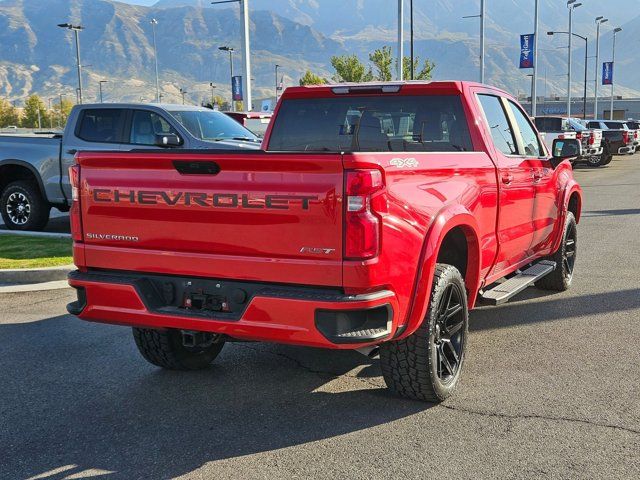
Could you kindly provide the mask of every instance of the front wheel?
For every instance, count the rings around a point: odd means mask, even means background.
[[[441,402],[452,394],[459,382],[462,366],[464,362],[468,332],[468,312],[466,291],[464,281],[460,273],[455,267],[445,264],[437,264],[427,314],[422,324],[413,334],[401,340],[384,343],[380,348],[380,360],[384,379],[390,391],[405,397],[436,403]]]
[[[197,370],[206,368],[218,356],[224,345],[224,339],[221,335],[208,334],[207,341],[197,346],[190,347],[184,346],[181,331],[172,329],[164,330],[137,328],[133,327],[133,333],[134,339],[139,351],[146,360],[152,364],[170,370]]]

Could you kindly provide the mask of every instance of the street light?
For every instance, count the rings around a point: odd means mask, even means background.
[[[179,91],[182,96],[182,103],[184,106],[185,102],[185,97],[188,92],[182,88],[180,88]]]
[[[546,33],[551,36],[555,34],[568,34],[571,39],[574,36],[580,38],[585,41],[585,56],[584,63],[585,61],[584,72],[584,80],[583,103],[583,118],[586,119],[587,90],[587,80],[588,58],[588,41],[587,37],[574,33],[570,32],[557,32],[551,31]],[[567,117],[570,117],[570,89],[569,91],[569,103],[567,111]],[[570,77],[570,70],[569,72],[569,79]],[[571,55],[569,53],[569,58]]]
[[[70,23],[62,23],[57,25],[57,26],[61,28],[65,28],[73,31],[75,35],[75,39],[77,62],[78,88],[78,99],[80,104],[82,104],[82,75],[81,68],[80,51],[80,47],[79,32],[85,28],[80,25],[74,25]]]
[[[156,38],[156,33],[155,28],[159,22],[154,18],[150,21],[152,28],[153,45],[154,51],[155,69],[156,91],[156,102],[160,103],[160,94],[159,79],[158,60]]]
[[[572,16],[573,10],[581,6],[583,3],[576,3],[576,0],[567,0],[567,6],[569,10],[569,30],[568,59],[568,66],[567,89],[567,117],[571,117],[571,73],[572,51],[572,41],[573,33]]]
[[[613,120],[614,98],[614,75],[612,71],[611,80],[611,90],[610,113],[610,120]],[[623,30],[619,27],[618,27],[613,30],[613,36],[612,59],[612,67],[615,68],[615,48],[616,34]]]
[[[596,17],[595,21],[597,29],[596,38],[595,73],[594,106],[594,119],[598,119],[598,96],[599,74],[600,76],[599,67],[599,46],[600,24],[605,23],[609,20],[602,16],[598,16],[600,17]]]
[[[216,85],[214,83],[210,82],[211,94],[211,108],[214,109],[215,99],[214,90],[216,87]]]
[[[220,0],[218,1],[212,1],[211,4],[214,5],[230,3],[239,3],[241,11],[242,31],[242,40],[243,62],[244,64],[242,82],[243,80],[243,90],[245,110],[250,112],[253,108],[252,103],[251,80],[251,62],[250,41],[249,18],[249,0]]]
[[[227,46],[221,46],[217,48],[221,51],[229,52],[230,70],[231,92],[231,111],[235,111],[234,105],[233,94],[233,83],[234,69],[233,56],[234,48]]]
[[[485,83],[485,25],[486,11],[485,0],[480,0],[480,14],[474,15],[463,16],[464,19],[469,18],[480,18],[480,51],[479,55],[480,63],[480,83]]]
[[[106,80],[100,80],[99,83],[99,87],[100,103],[103,103],[103,84],[109,82]]]

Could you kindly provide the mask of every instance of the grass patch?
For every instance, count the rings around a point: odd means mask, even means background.
[[[11,235],[0,235],[0,269],[31,268],[37,268],[67,265],[73,263],[72,258],[72,240],[64,238],[47,238]]]

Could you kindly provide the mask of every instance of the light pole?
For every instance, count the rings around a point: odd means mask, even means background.
[[[571,73],[572,51],[572,39],[573,35],[572,16],[573,10],[581,6],[583,3],[576,3],[575,4],[576,0],[568,0],[567,4],[569,11],[569,30],[568,59],[568,66],[567,89],[567,117],[571,117]]]
[[[614,103],[614,78],[615,70],[613,70],[611,77],[611,89],[610,112],[610,120],[613,120],[614,114],[613,115]],[[613,35],[612,58],[612,68],[615,69],[615,50],[616,34],[623,30],[619,27],[618,27],[613,30]]]
[[[157,19],[153,18],[150,22],[152,28],[153,46],[154,50],[155,70],[156,92],[156,102],[160,103],[160,93],[159,80],[158,57],[157,53],[156,32],[155,28],[158,23]]]
[[[280,65],[276,64],[275,67],[275,103],[277,106],[278,98],[279,87],[278,76],[278,70],[280,67]]]
[[[532,94],[531,113],[534,118],[537,114],[537,94],[538,72],[538,43],[539,37],[538,33],[539,27],[539,0],[535,0],[534,21],[534,27],[533,64],[532,87]]]
[[[214,91],[216,87],[216,86],[214,83],[210,82],[211,94],[211,108],[214,109],[215,101],[215,96]]]
[[[600,71],[599,70],[599,39],[600,25],[607,22],[609,20],[601,16],[595,18],[596,28],[596,44],[595,67],[595,74],[594,97],[594,119],[598,119],[598,91]]]
[[[410,79],[413,80],[415,72],[414,59],[414,15],[413,0],[410,0]]]
[[[212,5],[231,3],[239,3],[241,11],[242,35],[243,65],[244,63],[242,82],[243,80],[244,99],[245,111],[252,111],[251,72],[250,30],[249,29],[249,0],[220,0],[211,2]]]
[[[572,32],[556,32],[552,31],[546,33],[551,36],[555,34],[568,34],[570,38],[574,36],[580,38],[585,41],[585,56],[584,63],[585,61],[584,72],[584,79],[583,102],[583,118],[586,119],[587,89],[587,82],[588,60],[588,38]],[[569,102],[568,108],[568,112],[567,116],[570,117],[570,104]],[[570,96],[568,101],[570,102]]]
[[[403,81],[404,77],[403,67],[404,49],[404,0],[398,0],[398,11],[397,44],[397,81]]]
[[[474,15],[463,16],[464,19],[469,18],[480,18],[480,46],[479,50],[480,70],[480,83],[485,83],[485,27],[486,9],[485,0],[480,0],[480,14]]]
[[[50,98],[48,99],[48,103],[49,109],[48,107],[49,121],[49,125],[52,130],[53,126],[53,119],[52,100],[54,99]]]
[[[233,56],[234,48],[227,46],[221,46],[217,48],[221,51],[225,51],[229,53],[230,71],[231,93],[231,111],[235,111],[233,96],[233,81],[234,71]]]
[[[99,87],[100,103],[103,103],[103,84],[109,82],[106,80],[100,80],[99,83]]]
[[[182,88],[179,89],[181,96],[182,94],[182,103],[184,106],[185,102],[185,97],[188,92]]]
[[[80,54],[80,45],[79,32],[85,28],[80,25],[74,25],[70,23],[63,23],[58,25],[58,27],[68,29],[73,31],[75,35],[75,39],[77,62],[78,88],[78,98],[79,104],[83,104],[82,91],[82,76]]]

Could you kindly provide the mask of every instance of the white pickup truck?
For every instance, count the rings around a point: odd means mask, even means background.
[[[606,151],[606,145],[603,144],[602,139],[603,135],[601,129],[591,129],[586,127],[577,119],[565,117],[535,117],[535,122],[536,126],[541,133],[549,150],[555,139],[577,139],[581,141],[581,154],[576,162],[584,162],[591,166],[596,167],[602,166],[608,164],[612,159],[611,153]]]

